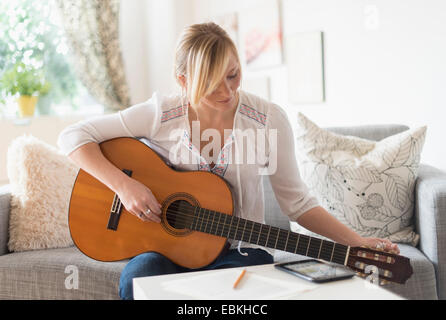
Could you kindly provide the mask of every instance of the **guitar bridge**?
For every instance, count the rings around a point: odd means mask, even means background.
[[[118,226],[122,210],[123,209],[122,204],[117,194],[115,194],[112,205],[108,222],[107,229],[111,230],[116,231]],[[122,171],[130,177],[132,176],[132,171],[127,169],[123,169]]]

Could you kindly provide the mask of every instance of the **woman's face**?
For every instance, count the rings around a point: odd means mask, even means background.
[[[200,103],[204,106],[221,111],[228,110],[236,108],[238,102],[237,95],[238,89],[240,85],[241,79],[241,73],[240,66],[235,56],[231,53],[230,61],[228,67],[226,71],[225,77],[219,85],[216,90],[209,95],[205,97],[201,98]]]

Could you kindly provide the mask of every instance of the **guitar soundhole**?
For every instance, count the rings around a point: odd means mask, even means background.
[[[163,201],[162,225],[166,232],[174,236],[187,236],[192,232],[190,228],[194,217],[194,207],[198,207],[200,206],[198,202],[195,198],[190,195],[186,193],[176,193],[171,195]]]
[[[184,200],[176,200],[170,204],[166,211],[166,218],[169,225],[173,228],[177,230],[189,229],[192,223],[194,216],[193,208],[191,204]]]

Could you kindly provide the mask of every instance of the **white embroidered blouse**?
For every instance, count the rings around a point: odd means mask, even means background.
[[[188,106],[182,104],[180,96],[161,96],[156,93],[147,101],[113,114],[93,118],[79,122],[64,129],[58,137],[58,146],[66,156],[83,145],[92,142],[98,143],[118,137],[127,137],[142,138],[149,141],[158,153],[175,168],[182,170],[204,170],[212,172],[224,178],[231,187],[235,202],[234,215],[239,217],[264,224],[264,199],[263,176],[267,175],[281,210],[293,221],[309,210],[319,205],[316,199],[310,195],[306,186],[300,177],[295,156],[294,135],[287,116],[283,109],[279,106],[247,92],[240,90],[240,98],[235,115],[233,129],[225,138],[225,143],[217,157],[212,159],[203,152],[199,153],[195,143],[195,123],[193,127],[192,134],[188,119]],[[259,247],[259,246],[239,241],[238,247]],[[237,241],[230,241],[232,249],[237,247]],[[212,168],[209,163],[216,163]]]

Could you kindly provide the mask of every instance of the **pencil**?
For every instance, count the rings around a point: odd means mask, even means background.
[[[234,290],[236,288],[245,274],[246,273],[246,269],[243,269],[243,270],[235,282],[233,286]]]

